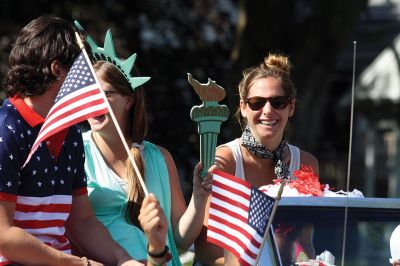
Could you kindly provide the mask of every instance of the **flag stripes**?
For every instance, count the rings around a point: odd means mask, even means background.
[[[101,86],[98,82],[86,52],[84,49],[75,61],[67,75],[66,79],[61,87],[54,104],[50,110],[30,151],[23,167],[28,163],[34,153],[39,147],[42,141],[59,132],[73,125],[92,117],[102,115],[108,112],[108,106],[102,93],[100,90]]]
[[[243,180],[219,170],[215,170],[213,174],[213,184],[209,212],[207,240],[233,253],[239,260],[242,265],[254,265],[261,247],[263,239],[263,235],[261,235],[263,225],[266,225],[273,206],[276,200],[259,191],[249,183]]]

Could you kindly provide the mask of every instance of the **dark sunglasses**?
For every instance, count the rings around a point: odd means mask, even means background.
[[[255,96],[257,97],[252,97],[247,99],[246,102],[251,110],[256,111],[257,111],[263,108],[267,102],[270,102],[271,106],[275,109],[280,110],[285,109],[292,99],[290,97],[284,96],[269,97],[265,98],[266,97],[261,97]]]

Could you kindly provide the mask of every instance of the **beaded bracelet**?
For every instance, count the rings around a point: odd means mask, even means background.
[[[157,258],[165,257],[169,250],[169,248],[166,244],[164,250],[160,253],[157,254],[149,252],[149,245],[147,245],[147,252],[150,257]]]
[[[149,261],[152,265],[157,266],[161,266],[165,263],[167,259],[165,255],[164,258],[161,260],[163,261],[158,262],[158,263],[154,261],[154,258],[149,254],[147,255],[148,263]]]

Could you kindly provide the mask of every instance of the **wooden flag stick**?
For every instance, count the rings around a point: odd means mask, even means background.
[[[146,196],[148,196],[149,193],[144,182],[143,178],[131,153],[128,145],[120,127],[118,123],[114,113],[111,107],[103,90],[96,74],[91,63],[89,66],[94,74],[95,74],[94,77],[97,83],[99,84],[101,93],[106,104],[110,115],[120,137],[124,147],[132,164],[132,165],[142,187]],[[77,32],[75,32],[75,33],[79,47],[81,48],[85,56],[88,58],[88,56],[83,44],[82,40]]]
[[[286,182],[286,179],[282,178],[284,179],[281,179],[281,183],[276,199],[275,197],[275,202],[269,218],[260,248],[259,252],[258,252],[256,260],[255,265],[258,265],[259,259],[260,261],[260,256],[266,241],[268,234],[270,228],[277,209],[279,201],[283,192],[283,189]]]

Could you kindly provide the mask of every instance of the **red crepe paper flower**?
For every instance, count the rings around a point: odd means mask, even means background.
[[[299,170],[294,171],[294,174],[297,178],[297,180],[291,180],[289,184],[289,186],[290,186],[297,189],[300,193],[306,194],[310,194],[314,196],[323,196],[323,190],[320,188],[322,187],[319,181],[319,177],[315,174],[311,166],[303,165],[301,165]]]
[[[287,185],[291,187],[296,189],[301,194],[316,196],[323,196],[323,191],[324,185],[321,185],[319,181],[319,177],[315,174],[311,166],[305,165],[301,165],[299,170],[294,171],[294,175],[298,179],[290,180]],[[281,180],[279,179],[275,179],[273,184],[280,184]]]

